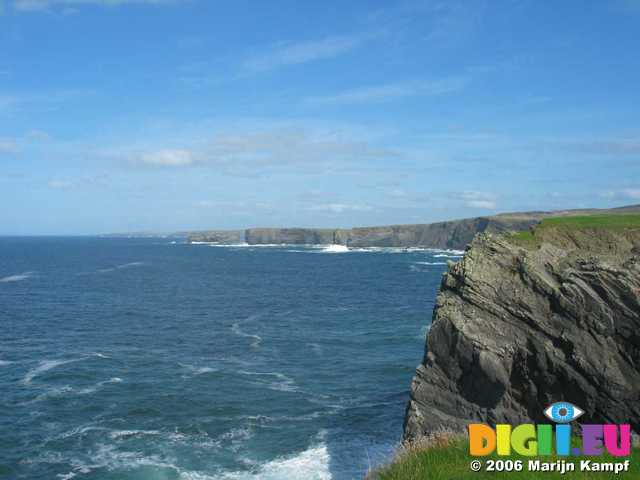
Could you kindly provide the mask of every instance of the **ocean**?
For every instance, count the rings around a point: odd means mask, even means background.
[[[353,249],[313,246],[211,246],[154,238],[0,238],[0,479],[225,480],[332,480],[361,479],[367,470],[387,460],[400,439],[411,379],[423,355],[425,335],[446,261],[459,259],[459,252],[412,249]]]

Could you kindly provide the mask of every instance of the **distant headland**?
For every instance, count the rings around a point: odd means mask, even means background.
[[[360,227],[346,229],[316,228],[249,228],[245,230],[213,230],[183,233],[190,243],[202,242],[218,244],[226,244],[247,243],[251,245],[280,244],[336,244],[351,247],[412,247],[462,249],[479,233],[495,233],[527,231],[546,218],[566,216],[603,214],[619,214],[640,213],[640,204],[610,209],[587,209],[507,213],[425,224],[392,225],[384,226]]]

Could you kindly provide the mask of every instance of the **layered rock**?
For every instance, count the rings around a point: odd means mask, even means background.
[[[203,242],[219,244],[237,244],[245,242],[245,234],[244,230],[208,230],[210,231],[194,232],[190,233],[187,238],[189,242]]]
[[[186,235],[191,242],[236,243],[244,241],[253,245],[276,244],[338,244],[353,247],[418,247],[452,249],[464,249],[478,233],[495,233],[527,230],[544,218],[599,213],[619,214],[640,212],[640,206],[634,205],[613,209],[592,209],[538,212],[510,213],[425,224],[395,225],[340,229],[328,228],[251,228],[244,230],[212,230],[204,232],[191,232]]]
[[[290,228],[250,228],[245,231],[246,242],[253,245],[256,244],[334,244],[338,241],[335,239],[337,230],[331,229]]]
[[[462,429],[472,421],[514,424],[545,421],[542,410],[555,401],[564,400],[574,403],[586,411],[584,421],[599,423],[631,423],[634,430],[640,433],[640,230],[572,229],[550,228],[537,231],[533,241],[518,242],[511,236],[481,234],[471,243],[461,261],[451,266],[443,278],[423,359],[412,382],[410,399],[405,420],[405,437],[412,438],[442,427]]]
[[[525,215],[508,215],[489,217],[484,217],[427,224],[381,226],[377,227],[364,227],[348,229],[272,228],[254,228],[246,230],[246,241],[250,244],[338,244],[354,247],[419,247],[451,249],[463,249],[478,232],[498,232],[526,230],[543,218],[544,214],[527,214]]]

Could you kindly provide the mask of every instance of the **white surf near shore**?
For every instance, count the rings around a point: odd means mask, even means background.
[[[331,480],[332,476],[329,469],[330,457],[327,447],[323,442],[312,446],[306,450],[298,454],[280,457],[262,464],[257,464],[248,471],[232,471],[212,473],[185,469],[175,464],[175,459],[165,458],[160,455],[150,455],[146,456],[138,452],[117,450],[114,445],[103,445],[93,453],[91,463],[86,463],[80,459],[69,459],[72,470],[65,474],[58,477],[62,479],[71,479],[79,475],[86,475],[97,469],[106,469],[110,471],[116,471],[120,470],[129,471],[143,468],[154,467],[163,471],[167,474],[171,472],[166,478],[174,478],[175,474],[180,480]],[[155,436],[162,432],[135,430],[130,431],[114,432],[110,436],[114,440],[120,440],[127,437],[144,435]],[[246,459],[248,464],[254,463],[250,459]]]
[[[325,247],[322,251],[322,252],[327,253],[345,253],[350,251],[348,247],[344,245],[333,244]]]

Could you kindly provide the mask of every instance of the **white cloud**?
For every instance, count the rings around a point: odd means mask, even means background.
[[[490,209],[495,209],[497,205],[495,201],[491,200],[467,200],[466,205],[473,208]]]
[[[327,204],[314,205],[308,208],[308,210],[313,211],[327,212],[334,213],[343,213],[349,211],[355,211],[357,212],[370,211],[374,209],[370,206],[366,205],[354,204],[331,203]]]
[[[640,199],[640,189],[624,189],[622,192],[627,198],[636,199]]]
[[[29,108],[43,108],[48,109],[55,108],[59,105],[85,97],[92,94],[90,90],[76,89],[64,89],[38,93],[24,92],[0,93],[0,113],[7,111],[23,110]]]
[[[360,103],[381,102],[401,98],[420,96],[429,96],[440,95],[461,90],[466,86],[468,80],[462,77],[453,77],[440,80],[430,81],[416,81],[396,83],[378,86],[368,87],[350,90],[331,95],[306,97],[305,103],[314,105],[329,104],[351,104]]]
[[[373,148],[365,142],[355,140],[348,135],[331,132],[316,131],[311,133],[297,129],[277,129],[271,130],[219,135],[208,141],[177,149],[172,148],[154,149],[121,150],[112,155],[138,166],[183,168],[197,166],[212,168],[226,174],[244,176],[254,176],[266,171],[280,169],[310,172],[331,169],[364,160],[371,161],[383,158],[393,158],[397,153],[382,149]]]
[[[53,189],[66,189],[71,188],[76,185],[75,184],[73,180],[67,179],[52,179],[48,182],[48,186]]]
[[[625,188],[627,189],[615,190],[610,190],[601,192],[599,196],[603,198],[610,199],[617,199],[630,200],[628,199],[636,200],[640,199],[640,188]]]
[[[388,192],[388,195],[393,198],[399,199],[403,199],[408,197],[408,193],[403,189],[399,188],[394,188]]]
[[[7,154],[16,153],[18,150],[16,143],[13,140],[0,138],[0,154]]]
[[[47,10],[53,8],[69,8],[92,5],[110,7],[132,4],[162,5],[166,4],[179,3],[180,0],[14,0],[13,5],[15,10],[22,12],[33,12]]]
[[[32,130],[28,132],[27,137],[28,140],[33,141],[47,141],[51,140],[51,136],[46,132],[41,130]]]
[[[256,72],[270,70],[281,67],[305,63],[318,60],[336,57],[340,55],[345,54],[357,48],[370,39],[372,35],[346,35],[344,36],[330,36],[320,40],[305,42],[281,45],[274,47],[269,52],[248,58],[244,63],[245,69]]]
[[[194,165],[196,162],[194,153],[188,150],[174,149],[164,149],[160,150],[147,152],[142,153],[136,160],[145,165],[163,167],[185,167]]]
[[[485,209],[497,209],[497,203],[495,195],[488,193],[484,192],[472,191],[466,191],[468,192],[463,192],[457,195],[459,199],[461,199],[466,207],[472,208]]]
[[[52,189],[61,190],[72,189],[87,186],[107,186],[108,175],[104,174],[99,174],[97,175],[87,175],[75,177],[54,177],[47,182],[48,187]]]

